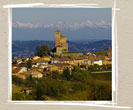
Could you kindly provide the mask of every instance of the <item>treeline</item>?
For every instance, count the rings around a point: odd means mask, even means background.
[[[33,88],[31,93],[30,94],[18,93],[13,94],[13,95],[12,99],[15,100],[111,100],[112,98],[112,96],[111,81],[102,81],[93,79],[93,78],[91,75],[90,71],[86,70],[81,70],[80,67],[74,67],[74,68],[71,73],[68,69],[67,69],[63,71],[63,74],[60,74],[57,72],[56,71],[51,74],[47,75],[44,75],[42,79],[35,79],[30,76],[25,80],[20,79],[14,76],[13,77],[13,83],[22,87],[31,87]]]
[[[88,66],[88,70],[92,72],[95,71],[112,71],[112,65],[111,64],[103,65],[99,65],[96,64]]]

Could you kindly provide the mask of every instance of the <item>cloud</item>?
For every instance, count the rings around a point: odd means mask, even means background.
[[[103,20],[97,22],[93,22],[89,20],[85,20],[87,21],[79,22],[75,22],[71,24],[68,23],[68,24],[61,21],[59,21],[55,24],[39,24],[25,23],[18,21],[14,22],[13,24],[13,28],[32,28],[30,29],[35,28],[53,28],[64,29],[68,28],[69,29],[79,29],[85,27],[96,28],[100,27],[104,28],[108,28],[111,27],[111,23],[107,22],[106,22]]]

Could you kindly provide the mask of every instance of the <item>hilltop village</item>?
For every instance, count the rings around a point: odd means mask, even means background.
[[[68,48],[67,37],[63,36],[59,30],[55,31],[55,48],[49,50],[49,46],[45,44],[37,47],[37,52],[34,56],[30,57],[20,58],[14,57],[12,60],[12,99],[15,100],[111,100],[112,98],[111,84],[112,64],[112,58],[111,49],[109,46],[107,51],[101,51],[96,53],[92,53],[88,52],[84,53],[69,51]]]
[[[27,75],[30,75],[35,78],[42,78],[44,74],[45,75],[50,74],[54,71],[58,71],[61,75],[64,69],[69,69],[70,73],[74,66],[78,66],[82,69],[88,69],[88,67],[93,67],[94,65],[98,65],[98,67],[93,69],[100,69],[100,71],[103,67],[106,68],[107,68],[109,64],[111,67],[112,63],[112,60],[111,49],[112,48],[108,47],[107,55],[97,55],[93,53],[87,52],[83,54],[84,53],[76,52],[72,52],[68,51],[68,49],[67,38],[64,36],[60,34],[62,33],[58,30],[56,30],[55,33],[55,48],[51,50],[51,55],[43,56],[44,57],[35,56],[23,58],[19,58],[15,57],[12,59],[12,75],[14,75],[22,79],[26,79]],[[30,61],[31,65],[31,67],[27,68],[27,62]]]

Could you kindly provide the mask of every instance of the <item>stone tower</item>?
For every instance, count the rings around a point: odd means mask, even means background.
[[[65,36],[62,36],[60,30],[56,30],[55,33],[55,44],[56,50],[56,54],[60,56],[63,52],[68,52],[68,48],[67,39]]]
[[[55,47],[59,46],[60,44],[60,40],[61,34],[59,30],[56,30],[55,33]]]
[[[112,53],[110,45],[108,48],[108,56],[111,61],[112,58]]]

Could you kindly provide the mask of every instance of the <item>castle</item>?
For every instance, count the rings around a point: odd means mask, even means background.
[[[61,34],[60,30],[56,30],[55,33],[55,50],[56,48],[55,54],[59,56],[79,56],[84,55],[82,53],[78,52],[72,52],[68,51],[68,48],[67,37],[62,35]]]
[[[68,48],[67,39],[65,36],[61,35],[61,34],[60,30],[56,30],[55,33],[55,44],[56,50],[56,54],[60,56],[63,52],[68,52]]]

